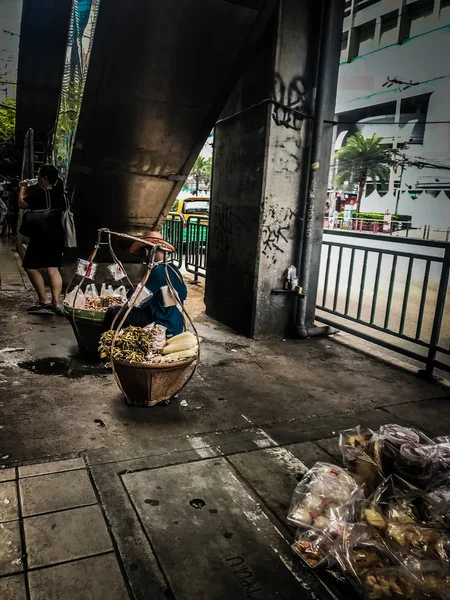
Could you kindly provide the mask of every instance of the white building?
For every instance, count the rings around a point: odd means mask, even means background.
[[[435,228],[446,229],[450,223],[450,0],[348,0],[346,4],[336,111],[337,124],[334,150],[340,149],[349,135],[359,131],[368,138],[375,132],[384,138],[384,142],[394,148],[407,144],[406,155],[427,166],[405,168],[402,179],[398,213],[411,215],[414,226],[430,225]],[[392,174],[389,190],[371,193],[369,185],[368,193],[362,204],[362,210],[375,212],[394,211],[400,175]]]

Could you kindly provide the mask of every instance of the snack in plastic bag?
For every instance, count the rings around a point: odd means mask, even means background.
[[[94,279],[98,268],[98,264],[82,259],[78,259],[76,272],[78,276],[85,277],[88,279]]]
[[[394,424],[390,424],[381,426],[377,438],[375,445],[375,454],[379,465],[384,475],[387,476],[394,473],[396,463],[400,458],[400,448],[405,444],[409,444],[412,446],[417,446],[420,444],[432,444],[432,440],[418,430],[413,429]]]
[[[395,462],[395,471],[399,476],[421,489],[427,489],[438,472],[439,464],[439,458],[436,445],[423,445],[403,444],[400,449]]]
[[[316,465],[305,474],[294,491],[288,515],[288,520],[300,526],[311,526],[321,529],[327,528],[334,514],[342,509],[346,511],[350,510],[350,505],[358,498],[362,497],[361,491],[352,476],[342,468],[326,463],[316,463]],[[342,512],[338,516],[342,518]]]
[[[372,430],[357,426],[356,428],[340,432],[339,445],[343,459],[344,466],[350,470],[359,484],[364,486],[368,491],[372,491],[379,482],[381,475],[377,464],[374,458],[374,445],[376,437]]]
[[[118,281],[126,277],[126,273],[122,266],[117,263],[113,263],[107,267],[109,271],[113,277],[115,281]]]
[[[405,552],[410,555],[418,558],[429,559],[436,558],[439,554],[439,545],[442,540],[442,534],[437,530],[410,524],[401,524],[393,522],[388,522],[386,530],[387,537],[390,541],[395,543],[392,547],[397,546],[400,552]]]
[[[439,524],[443,527],[450,528],[450,488],[446,487],[440,487],[423,495],[422,500],[422,514],[425,520],[428,521]]]
[[[357,580],[361,584],[361,576],[368,570],[385,569],[399,564],[395,556],[378,536],[373,536],[371,530],[365,526],[360,524],[346,524],[342,536],[336,543],[332,552],[344,572]]]
[[[322,565],[324,565],[330,555],[330,551],[333,544],[332,539],[324,533],[319,533],[313,530],[302,531],[298,530],[292,548],[296,554],[297,554],[312,568],[316,568]]]
[[[150,336],[151,342],[151,348],[152,352],[156,352],[161,350],[165,347],[166,343],[166,333],[167,329],[161,325],[157,325],[153,323],[153,324],[147,326],[143,329],[148,332]]]
[[[393,568],[370,570],[366,571],[363,577],[363,586],[366,597],[370,600],[382,600],[395,598],[401,600],[414,600],[419,598],[417,587],[413,578],[406,570],[400,567],[393,567]]]

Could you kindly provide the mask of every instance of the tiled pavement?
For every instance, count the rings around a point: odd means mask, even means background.
[[[6,469],[0,472],[0,599],[5,600],[106,600],[127,600],[129,596],[115,554],[112,541],[83,459],[77,458],[44,464]]]

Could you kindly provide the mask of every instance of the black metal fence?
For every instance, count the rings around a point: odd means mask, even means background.
[[[317,320],[419,361],[425,365],[425,373],[430,376],[435,368],[450,372],[450,243],[356,232],[325,229],[317,301]],[[173,259],[178,266],[193,274],[195,281],[206,275],[207,255],[208,219],[194,216],[185,220],[182,215],[171,213],[163,225],[163,236],[178,249]]]
[[[207,244],[208,238],[209,222],[207,218],[193,216],[186,219],[181,215],[177,213],[169,213],[168,219],[164,222],[162,232],[165,239],[171,243],[176,248],[176,252],[173,258],[174,262],[179,268],[184,267],[186,271],[194,275],[194,281],[197,282],[200,277],[206,277],[207,251]]]
[[[338,328],[424,363],[426,375],[431,375],[434,368],[450,371],[450,297],[449,291],[450,255],[450,244],[445,242],[382,237],[376,235],[334,231],[325,231],[317,303],[317,320]]]

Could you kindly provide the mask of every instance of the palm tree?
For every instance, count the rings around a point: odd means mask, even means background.
[[[358,186],[358,209],[361,213],[361,202],[368,176],[370,176],[375,187],[379,184],[387,183],[389,176],[389,168],[393,163],[391,156],[390,151],[381,145],[382,138],[375,134],[370,138],[365,138],[359,131],[348,138],[346,145],[335,153],[335,157],[338,161],[338,171],[334,179],[334,185],[339,188],[347,181],[351,184]]]
[[[191,171],[191,175],[194,177],[196,184],[196,195],[198,195],[200,181],[203,181],[207,186],[211,179],[211,159],[206,159],[203,157],[199,156],[196,161]]]

